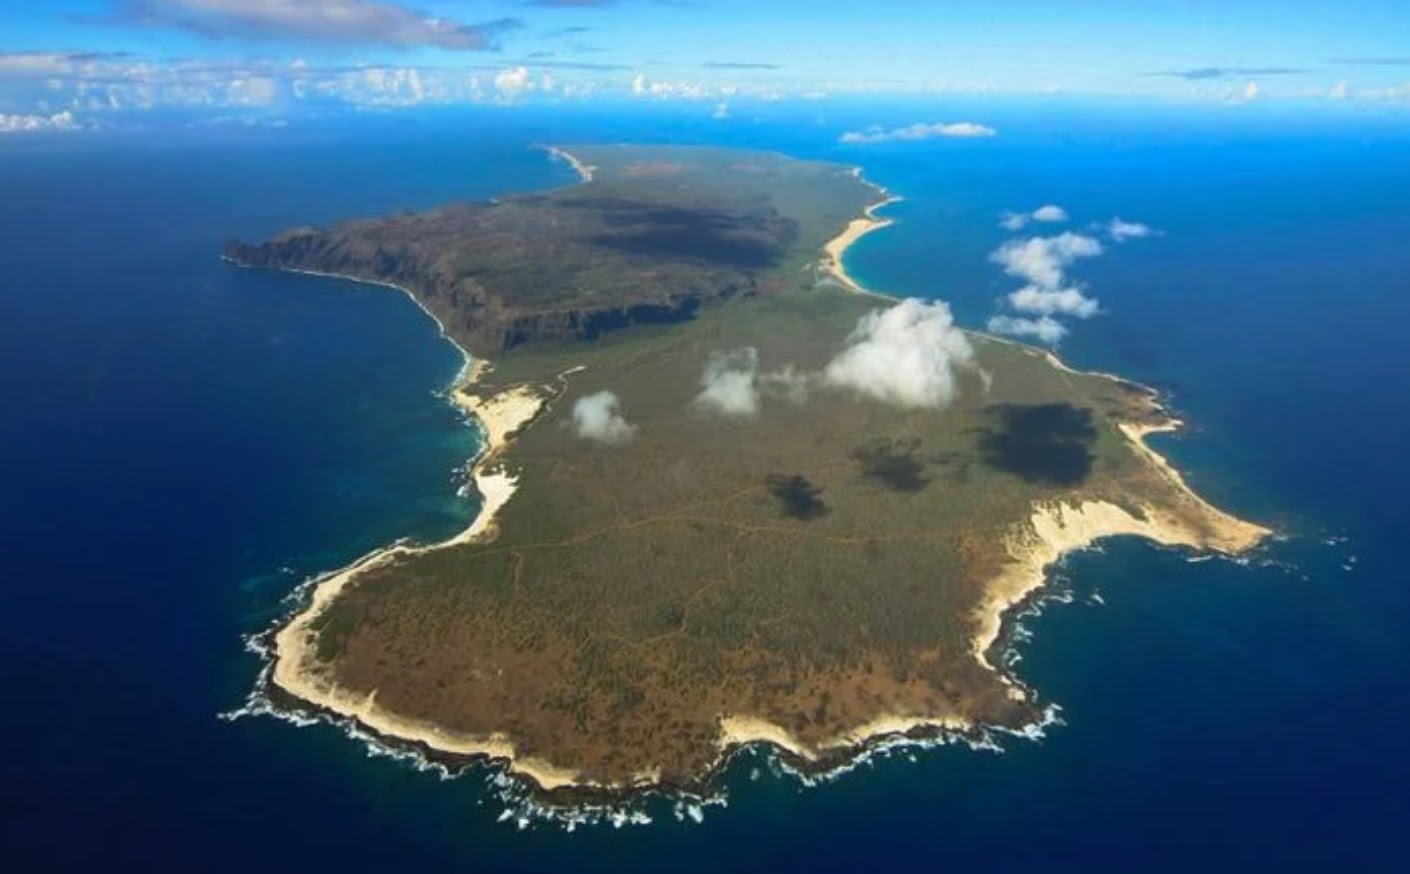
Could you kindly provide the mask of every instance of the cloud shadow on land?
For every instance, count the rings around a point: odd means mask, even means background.
[[[779,502],[782,514],[801,521],[811,521],[829,513],[829,508],[820,497],[823,490],[801,475],[771,474],[766,479],[766,485],[773,497]]]
[[[752,212],[727,208],[679,206],[617,197],[578,197],[560,200],[560,205],[596,210],[600,215],[606,229],[587,238],[587,242],[629,255],[681,259],[746,270],[764,269],[779,263],[797,234],[796,223],[771,209]]]
[[[913,493],[922,491],[932,480],[926,473],[926,465],[917,455],[920,443],[915,439],[897,441],[885,438],[881,438],[858,446],[851,455],[858,462],[863,477],[885,488],[902,493]]]
[[[988,428],[981,434],[978,443],[981,458],[986,465],[1017,476],[1026,482],[1070,487],[1080,483],[1090,474],[1093,458],[1090,448],[1097,437],[1090,411],[1067,402],[1036,405],[1001,404],[989,407],[985,411],[997,419],[997,427]]]

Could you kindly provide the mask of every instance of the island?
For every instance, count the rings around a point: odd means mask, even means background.
[[[1268,531],[1209,505],[1143,439],[1178,426],[1152,390],[1110,375],[1072,371],[1048,351],[957,328],[944,305],[869,292],[841,269],[846,245],[886,222],[875,211],[890,198],[853,168],[759,152],[712,148],[596,145],[552,149],[580,172],[582,183],[543,193],[290,231],[263,243],[230,242],[224,255],[241,266],[335,275],[400,288],[432,316],[471,362],[452,394],[484,436],[471,472],[484,506],[465,532],[441,544],[396,543],[313,582],[303,603],[271,633],[270,689],[286,706],[327,713],[446,761],[496,761],[547,801],[613,798],[647,789],[705,790],[738,747],[768,743],[800,769],[836,767],[883,739],[974,733],[993,726],[1019,730],[1043,718],[1042,702],[997,659],[1012,608],[1032,597],[1059,556],[1109,536],[1132,535],[1170,546],[1235,555],[1256,546]]]

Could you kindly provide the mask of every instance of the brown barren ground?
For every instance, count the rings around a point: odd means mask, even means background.
[[[734,419],[707,413],[694,402],[708,361],[723,350],[756,349],[760,373],[818,374],[843,346],[860,316],[885,302],[815,282],[817,267],[840,271],[841,247],[817,259],[827,240],[858,231],[854,218],[878,196],[840,168],[808,164],[834,187],[831,201],[806,203],[794,179],[780,191],[771,187],[781,160],[710,151],[600,148],[572,151],[597,185],[629,186],[630,168],[667,163],[748,176],[807,246],[757,275],[777,291],[704,308],[687,322],[629,328],[605,340],[520,349],[502,356],[458,393],[484,421],[490,443],[475,472],[490,511],[467,535],[432,547],[388,549],[319,583],[309,604],[277,634],[274,683],[300,700],[452,756],[497,758],[548,793],[618,792],[649,785],[701,787],[732,745],[763,739],[817,765],[841,760],[878,735],[1028,724],[1041,715],[1031,695],[992,665],[1004,612],[1042,584],[1044,568],[1062,554],[1105,536],[1135,535],[1168,545],[1232,553],[1250,549],[1267,532],[1210,507],[1142,439],[1173,424],[1149,391],[1106,375],[1076,373],[1039,350],[971,334],[978,366],[961,372],[959,399],[943,409],[904,409],[807,381],[799,392],[761,382],[758,414]],[[577,399],[611,390],[634,429],[631,441],[605,445],[579,437],[571,414]]]

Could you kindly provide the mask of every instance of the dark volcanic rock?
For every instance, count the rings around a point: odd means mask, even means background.
[[[588,198],[578,195],[536,195],[484,205],[459,205],[422,213],[348,222],[329,229],[297,228],[264,243],[229,242],[225,257],[245,266],[326,273],[401,286],[416,297],[460,344],[484,355],[530,344],[587,341],[633,325],[676,322],[693,318],[702,307],[757,291],[759,274],[784,258],[796,236],[796,223],[760,203],[687,208],[650,199]]]

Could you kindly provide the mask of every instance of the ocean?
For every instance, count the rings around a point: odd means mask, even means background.
[[[8,717],[0,723],[0,833],[12,871],[137,864],[180,869],[553,871],[999,870],[1033,866],[1098,870],[1396,865],[1410,812],[1410,749],[1400,729],[1410,715],[1410,592],[1402,558],[1410,487],[1410,355],[1402,336],[1410,320],[1410,133],[1392,119],[1351,112],[996,102],[759,104],[714,121],[708,107],[498,108],[308,120],[277,128],[239,126],[15,138],[0,142],[0,468],[5,609],[0,612],[0,659]],[[463,362],[403,294],[339,281],[239,270],[217,259],[227,237],[261,237],[291,226],[567,184],[576,176],[534,144],[631,140],[743,145],[853,164],[905,199],[883,211],[897,222],[849,251],[848,270],[878,291],[949,300],[962,324],[980,328],[1013,284],[987,256],[1008,237],[999,214],[1059,203],[1077,231],[1119,216],[1160,230],[1072,266],[1103,312],[1073,325],[1059,352],[1073,366],[1108,370],[1160,387],[1190,427],[1154,442],[1211,501],[1278,529],[1279,539],[1246,561],[1203,560],[1122,539],[1066,560],[1039,615],[1025,618],[1017,671],[1063,714],[1041,741],[1009,740],[1001,753],[951,747],[891,753],[830,784],[806,788],[752,753],[726,774],[727,805],[705,808],[702,823],[659,804],[650,826],[515,824],[483,771],[450,781],[368,751],[329,725],[299,729],[270,718],[220,719],[243,704],[261,665],[242,640],[277,619],[298,583],[401,536],[433,541],[463,526],[476,508],[459,490],[476,437],[442,396]],[[998,137],[854,146],[836,141],[842,130],[962,118],[994,125]]]

